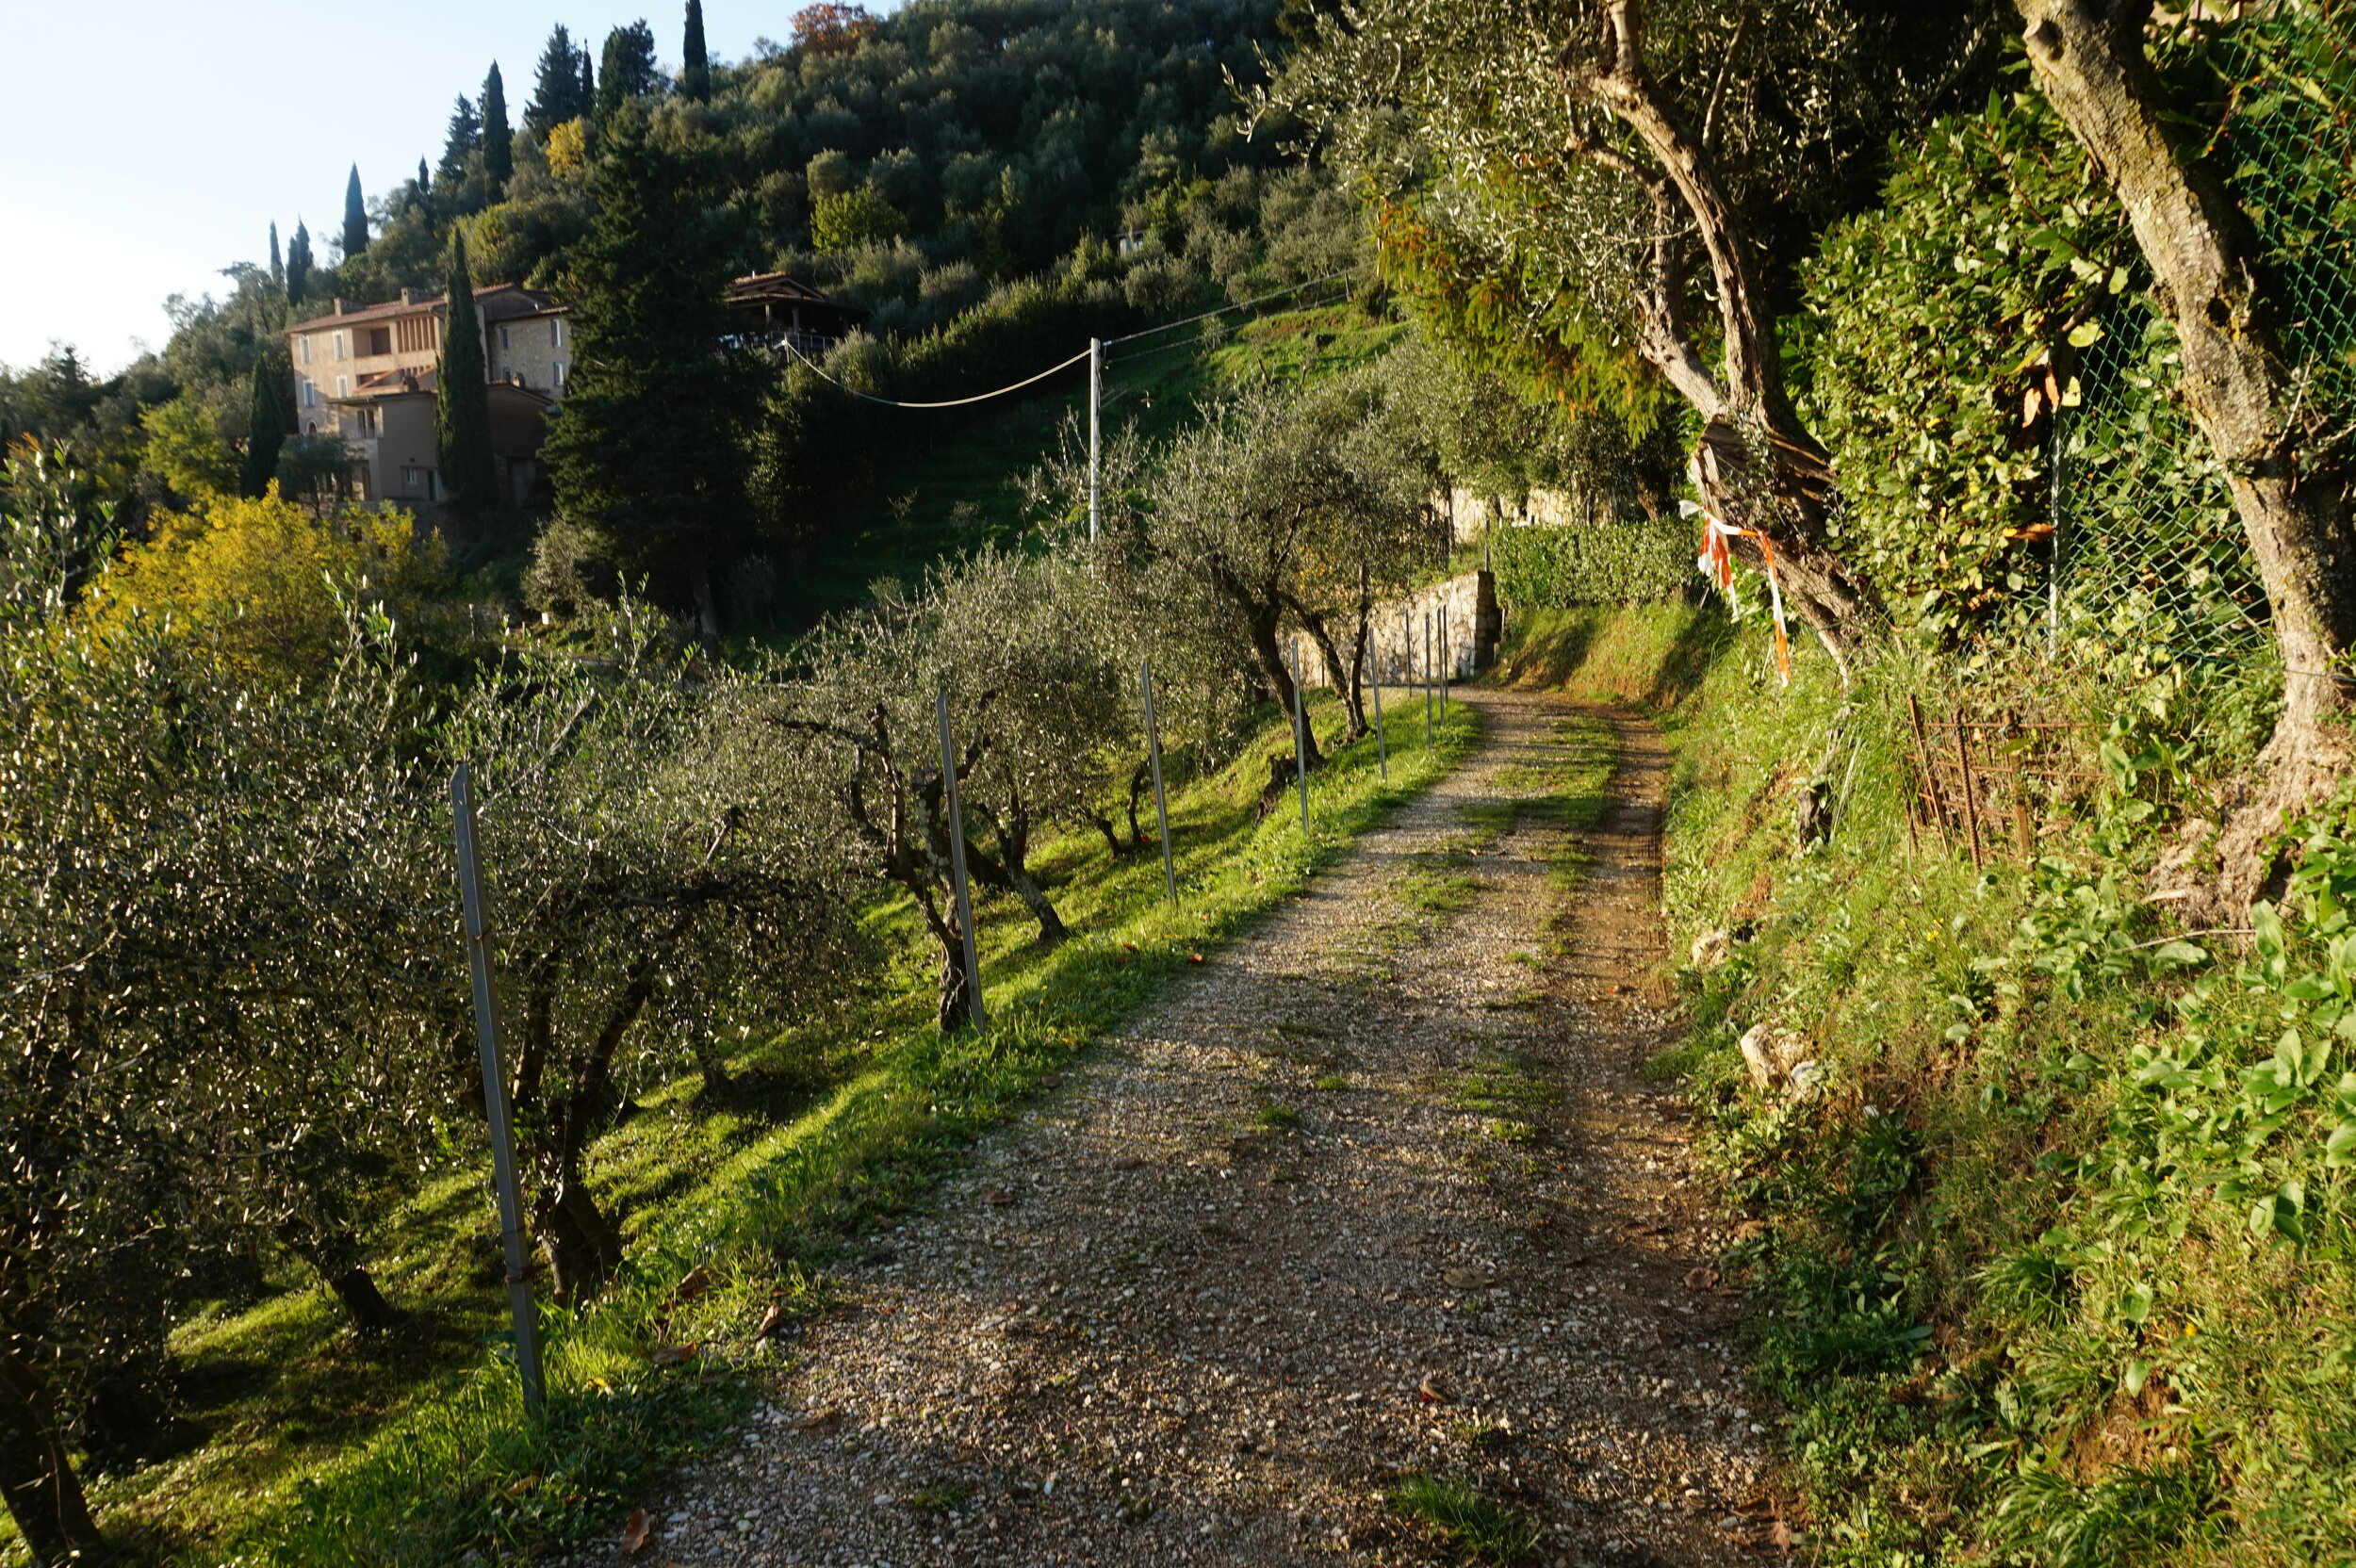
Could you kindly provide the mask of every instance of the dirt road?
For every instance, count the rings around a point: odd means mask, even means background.
[[[1538,694],[1471,692],[1487,721],[1481,752],[1262,926],[1175,986],[1042,1107],[979,1149],[972,1168],[880,1258],[838,1282],[844,1308],[808,1333],[738,1443],[689,1476],[658,1513],[653,1562],[818,1565],[1437,1562],[1537,1533],[1522,1561],[1687,1564],[1757,1560],[1759,1446],[1726,1342],[1733,1309],[1705,1267],[1719,1240],[1692,1211],[1682,1105],[1633,1069],[1664,1043],[1657,849],[1667,755],[1649,727]],[[1619,757],[1599,818],[1570,835],[1544,801],[1601,748]],[[1570,840],[1593,858],[1569,889],[1557,863]]]

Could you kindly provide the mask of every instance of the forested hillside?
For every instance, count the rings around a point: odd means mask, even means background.
[[[1394,1391],[1415,1437],[1346,1477],[1377,1528],[1315,1527],[1314,1550],[1389,1561],[1716,1560],[1757,1545],[1841,1563],[2330,1562],[2356,1555],[2350,895],[2356,549],[2346,430],[2356,416],[2356,38],[2339,10],[2300,1],[2227,16],[2068,1],[1464,6],[1445,0],[919,0],[886,19],[823,4],[746,60],[710,58],[700,8],[492,67],[412,177],[235,270],[225,298],[178,302],[166,349],[100,381],[69,351],[0,380],[0,933],[10,1003],[0,1014],[0,1475],[18,1560],[427,1563],[648,1546],[651,1505],[847,1312],[837,1286],[1033,1100],[1485,742],[1465,704],[1383,729],[1376,638],[1403,594],[1489,561],[1512,631],[1499,677],[1596,704],[1570,731],[1667,734],[1665,1012],[1609,1047],[1682,1094],[1693,1151],[1636,1235],[1711,1237],[1661,1321],[1726,1319],[1752,1384],[1737,1418],[1777,1460],[1726,1518],[1647,1492],[1607,1522],[1523,1478],[1542,1463],[1603,1486],[1638,1456],[1475,1410],[1418,1371]],[[548,504],[362,508],[338,441],[295,433],[285,328],[330,304],[509,281],[548,289],[568,310],[578,367],[548,431]],[[1411,1115],[1492,1199],[1577,1163],[1522,1060],[1415,1078]],[[1578,900],[1594,779],[1579,799],[1472,800],[1399,884],[1420,940],[1445,942],[1499,836],[1545,819],[1552,894]],[[486,1096],[450,841],[459,766],[476,792],[520,1210],[491,1207]],[[739,329],[726,287],[777,270],[870,311],[864,331],[801,350]],[[1530,1286],[1458,1261],[1439,1274],[1450,1333],[1524,1335]],[[1632,1247],[1569,1205],[1507,1207],[1514,1234],[1572,1239],[1592,1282]],[[1103,1527],[1148,1552],[1160,1479],[1115,1446]],[[528,1244],[547,1404],[528,1411],[501,1226]],[[446,466],[482,434],[461,329],[435,405]],[[1557,924],[1508,957],[1596,1029]],[[1041,1480],[1083,1464],[1071,1430],[992,1506],[1061,1528]],[[913,1473],[892,1507],[957,1530],[984,1504]],[[1344,1096],[1340,1046],[1271,1030],[1273,1056]],[[995,1308],[1067,1349],[1112,1328],[1035,1301]],[[1226,1153],[1310,1135],[1271,1094]],[[1088,445],[1088,340],[1107,338],[1100,459]],[[1303,1201],[1289,1152],[1267,1166],[1270,1207]],[[1562,1377],[1602,1376],[1567,1333],[1547,1348]],[[1281,1484],[1261,1499],[1272,1530],[1307,1529]],[[1379,952],[1348,983],[1397,983]]]

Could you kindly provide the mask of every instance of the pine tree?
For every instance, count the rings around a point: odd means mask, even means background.
[[[681,91],[690,101],[702,102],[709,100],[711,87],[710,66],[700,0],[687,0],[682,55]]]
[[[596,98],[596,117],[600,124],[614,118],[628,100],[652,93],[656,81],[655,42],[651,28],[643,21],[612,29],[605,41],[601,67],[603,81]]]
[[[437,373],[435,407],[439,472],[446,499],[459,514],[473,517],[498,503],[483,340],[475,309],[463,234],[453,234],[446,293],[441,354]]]
[[[587,112],[581,83],[582,61],[586,51],[576,51],[567,28],[561,24],[554,26],[537,64],[533,94],[522,116],[522,129],[535,145],[544,145],[552,128]]]
[[[291,417],[289,385],[291,368],[281,350],[267,349],[257,358],[253,374],[250,397],[248,439],[240,475],[241,492],[248,497],[262,497],[277,472],[278,461]],[[307,239],[299,225],[296,239],[307,258]]]
[[[490,180],[494,200],[501,193],[513,171],[512,134],[505,103],[502,81],[498,63],[493,61],[484,84],[481,104],[481,140],[486,172]]]
[[[365,253],[369,242],[368,224],[364,195],[355,162],[352,168],[348,180],[341,239],[342,258],[347,261]]]
[[[307,293],[314,267],[311,244],[306,226],[300,220],[288,245],[286,262],[286,286],[287,297],[291,302],[301,302]]]
[[[269,225],[269,249],[270,276],[273,284],[284,289],[286,277],[278,232],[273,220]]]
[[[708,634],[717,635],[712,574],[740,547],[749,525],[746,450],[739,432],[755,400],[744,363],[720,349],[735,326],[725,301],[735,236],[700,199],[695,167],[652,139],[644,113],[623,113],[604,130],[605,145],[588,178],[593,225],[572,249],[564,291],[574,307],[575,368],[544,449],[561,515],[599,536],[614,564],[631,578],[645,576],[663,601],[697,611]]]
[[[457,97],[448,125],[445,149],[437,169],[437,177],[447,196],[452,192],[449,188],[462,184],[466,178],[467,158],[482,147],[482,123],[473,102],[463,94]]]

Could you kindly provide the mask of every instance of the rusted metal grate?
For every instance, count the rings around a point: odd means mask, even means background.
[[[2083,763],[2084,748],[2071,738],[2090,727],[2081,723],[2026,717],[2013,710],[1972,718],[1959,707],[1944,719],[1926,716],[1917,697],[1907,696],[1914,777],[1908,819],[1909,844],[1919,853],[1925,836],[1935,837],[1942,850],[1968,850],[1975,867],[2010,853],[2032,858],[2046,829],[2086,800],[2100,782],[2099,773]]]

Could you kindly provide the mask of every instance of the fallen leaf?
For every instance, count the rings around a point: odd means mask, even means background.
[[[754,1333],[755,1339],[763,1339],[777,1332],[788,1322],[790,1315],[785,1302],[773,1302],[761,1319]]]
[[[1683,1283],[1688,1290],[1710,1290],[1717,1285],[1719,1275],[1714,1267],[1703,1266],[1689,1270],[1684,1277]]]
[[[521,1497],[539,1484],[541,1478],[537,1473],[531,1473],[518,1478],[505,1489],[506,1495],[513,1497]]]
[[[1661,1219],[1655,1219],[1638,1223],[1631,1229],[1634,1234],[1646,1236],[1661,1234],[1669,1229],[1668,1221]]]
[[[1060,1074],[1051,1072],[1041,1075],[1039,1081],[1041,1086],[1050,1089],[1059,1088],[1062,1085],[1063,1080]]]
[[[1200,953],[1189,953],[1188,957],[1188,963],[1199,965],[1205,963],[1204,956]]]
[[[650,1359],[653,1365],[663,1366],[679,1364],[693,1359],[699,1351],[699,1342],[687,1342],[683,1344],[659,1346],[651,1353]]]
[[[623,1555],[634,1555],[644,1549],[651,1535],[652,1522],[647,1510],[642,1507],[634,1510],[628,1518],[618,1544]]]
[[[1133,942],[1125,942],[1121,944],[1124,952],[1135,953],[1138,951],[1137,943]]]
[[[980,1194],[980,1199],[986,1204],[992,1206],[1006,1206],[1017,1200],[1012,1193],[1003,1189],[993,1188],[986,1188]]]
[[[1444,1272],[1443,1281],[1451,1287],[1462,1289],[1484,1288],[1496,1282],[1496,1276],[1484,1270],[1476,1268],[1453,1268]]]
[[[1792,1533],[1788,1525],[1782,1519],[1776,1519],[1772,1524],[1769,1530],[1770,1542],[1778,1549],[1789,1550],[1793,1544]]]
[[[826,1407],[823,1409],[805,1412],[791,1418],[787,1424],[790,1430],[800,1432],[819,1432],[830,1428],[842,1420],[843,1413],[838,1407]]]
[[[1125,1171],[1137,1169],[1146,1163],[1141,1156],[1131,1154],[1113,1160],[1111,1168],[1117,1171]]]
[[[1450,1396],[1434,1377],[1427,1376],[1418,1383],[1417,1396],[1420,1402],[1432,1403],[1450,1403]]]
[[[687,1273],[676,1285],[672,1294],[673,1299],[683,1302],[695,1299],[709,1291],[712,1282],[708,1270],[699,1265]]]

